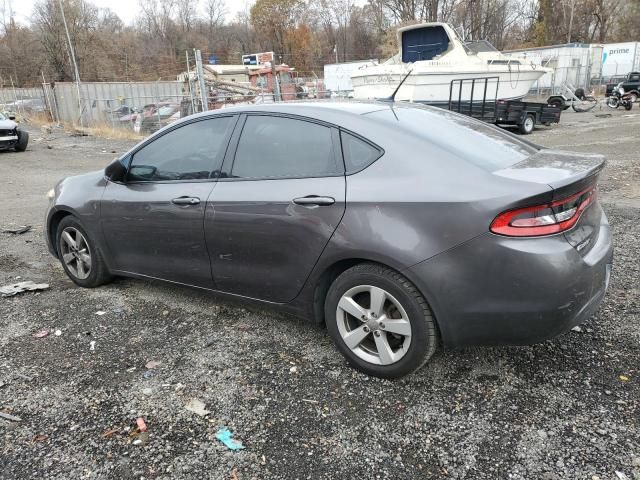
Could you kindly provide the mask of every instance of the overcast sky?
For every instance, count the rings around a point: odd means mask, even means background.
[[[87,0],[88,2],[100,7],[108,7],[120,17],[126,24],[130,24],[136,18],[139,13],[139,5],[137,0]],[[4,2],[7,7],[11,4],[15,19],[20,23],[28,23],[34,4],[37,0],[0,0]],[[227,19],[232,19],[238,12],[244,10],[256,0],[226,0]],[[199,3],[204,4],[204,0]]]

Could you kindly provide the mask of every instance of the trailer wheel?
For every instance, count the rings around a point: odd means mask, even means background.
[[[524,134],[528,134],[532,133],[535,127],[535,116],[531,114],[528,114],[522,122],[518,125],[520,133]]]
[[[554,100],[549,101],[549,105],[555,106],[559,108],[563,108],[564,104],[564,103],[561,99],[557,98],[553,99]]]

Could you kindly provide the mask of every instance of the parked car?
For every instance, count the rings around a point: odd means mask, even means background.
[[[119,119],[123,117],[130,116],[136,112],[136,108],[126,105],[121,105],[108,111],[108,116],[113,119]]]
[[[602,156],[546,150],[493,126],[442,109],[390,103],[341,102],[281,103],[235,107],[186,117],[156,133],[100,171],[64,179],[51,192],[45,232],[50,252],[61,261],[66,274],[81,287],[98,287],[116,275],[163,280],[279,307],[325,325],[339,350],[355,368],[372,375],[389,378],[402,376],[420,367],[433,355],[437,345],[527,344],[553,337],[584,321],[597,309],[609,282],[612,253],[611,229],[597,199],[597,181],[605,162]]]
[[[137,115],[134,128],[135,132],[146,134],[152,133],[171,123],[174,116],[180,112],[180,103],[163,103],[145,105],[142,110],[141,114]]]
[[[5,110],[13,112],[21,112],[30,114],[37,113],[41,113],[46,111],[46,106],[43,99],[39,98],[24,96],[19,96],[17,100],[5,105]]]
[[[613,79],[606,85],[606,97],[609,97],[618,91],[621,86],[624,91],[624,93],[632,95],[631,103],[637,102],[640,97],[640,72],[630,72],[626,77]]]
[[[13,114],[6,114],[0,113],[0,150],[5,150],[12,149],[19,152],[25,151],[28,145],[29,135],[27,131],[21,130],[19,126],[15,121]]]

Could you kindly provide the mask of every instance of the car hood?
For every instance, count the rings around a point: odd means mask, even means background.
[[[17,123],[15,121],[6,119],[4,120],[0,120],[0,129],[7,130],[11,130],[16,128],[17,127]]]

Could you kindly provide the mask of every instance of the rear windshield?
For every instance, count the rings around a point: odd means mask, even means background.
[[[440,108],[415,105],[400,105],[396,104],[388,109],[371,112],[369,116],[382,118],[401,127],[450,152],[490,172],[509,167],[536,153],[539,147],[497,127],[472,118],[450,112]]]

